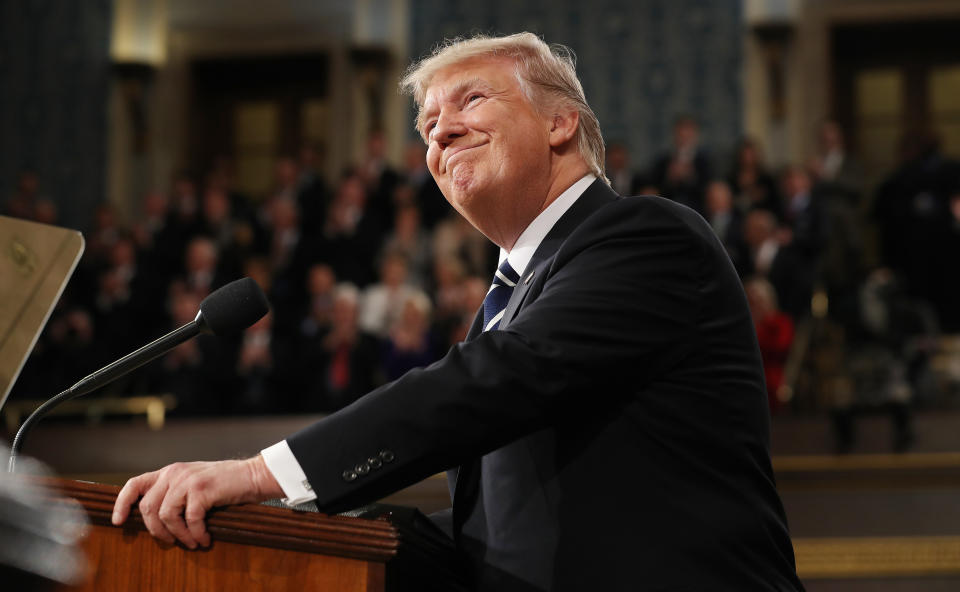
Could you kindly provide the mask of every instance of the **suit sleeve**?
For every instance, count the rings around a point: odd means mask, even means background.
[[[373,501],[435,473],[481,455],[551,424],[559,417],[602,400],[613,406],[616,398],[629,396],[681,359],[694,340],[704,248],[704,238],[673,213],[628,198],[604,207],[581,224],[560,248],[538,293],[529,293],[518,315],[504,330],[487,332],[452,348],[443,359],[426,368],[414,370],[394,382],[377,389],[350,406],[289,437],[288,442],[311,483],[321,510],[338,511]]]

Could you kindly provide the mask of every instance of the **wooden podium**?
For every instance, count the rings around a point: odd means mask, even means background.
[[[423,590],[464,590],[452,543],[418,531],[389,515],[374,519],[350,518],[257,505],[243,505],[215,509],[206,518],[212,542],[208,549],[194,551],[156,541],[147,531],[135,507],[124,527],[114,527],[109,520],[119,487],[59,479],[45,479],[51,497],[75,498],[87,512],[91,525],[83,544],[91,570],[84,585],[60,589],[105,592],[125,592],[134,590],[171,591],[213,590],[244,591],[314,590],[359,592]]]

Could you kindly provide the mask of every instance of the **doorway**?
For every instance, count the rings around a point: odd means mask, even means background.
[[[193,94],[187,155],[191,166],[203,171],[210,170],[218,157],[227,156],[232,159],[236,173],[236,189],[256,200],[263,198],[272,188],[274,165],[280,156],[296,156],[303,145],[326,146],[329,132],[329,56],[325,54],[306,54],[262,57],[238,57],[196,60],[191,65],[191,75]]]
[[[907,133],[932,132],[939,137],[944,155],[960,159],[960,45],[957,41],[960,19],[891,23],[865,23],[835,26],[832,30],[833,96],[833,112],[847,133],[849,147],[861,159],[869,185],[873,187],[897,166],[901,140]]]

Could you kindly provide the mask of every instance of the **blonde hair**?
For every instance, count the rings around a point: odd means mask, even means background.
[[[478,58],[510,58],[516,62],[515,74],[526,97],[539,112],[554,106],[560,106],[578,111],[579,120],[576,138],[578,151],[594,175],[610,184],[605,174],[605,147],[598,120],[587,102],[575,69],[575,56],[570,48],[557,44],[549,45],[532,33],[524,32],[502,37],[491,37],[480,35],[469,38],[459,37],[447,40],[435,49],[431,55],[411,65],[400,83],[400,91],[412,95],[419,108],[422,108],[426,92],[433,77],[442,70],[465,61]]]

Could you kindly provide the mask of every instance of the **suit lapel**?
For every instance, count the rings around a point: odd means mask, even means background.
[[[531,286],[545,275],[558,249],[575,228],[599,208],[619,198],[611,188],[598,179],[591,184],[586,190],[557,221],[537,248],[513,292],[504,312],[499,328],[504,329],[517,314]]]
[[[555,224],[536,250],[509,300],[499,327],[503,329],[517,313],[530,288],[545,276],[558,249],[574,229],[599,208],[620,198],[608,185],[598,179],[592,184],[586,190]],[[480,458],[465,461],[462,466],[447,471],[448,482],[453,502],[453,529],[455,537],[459,537],[461,528],[467,517],[467,512],[475,499],[479,490],[480,472]],[[465,340],[470,341],[482,332],[483,312],[481,307]]]
[[[465,341],[469,341],[473,339],[482,332],[483,324],[483,308],[481,307],[476,314],[469,330],[464,340]]]

